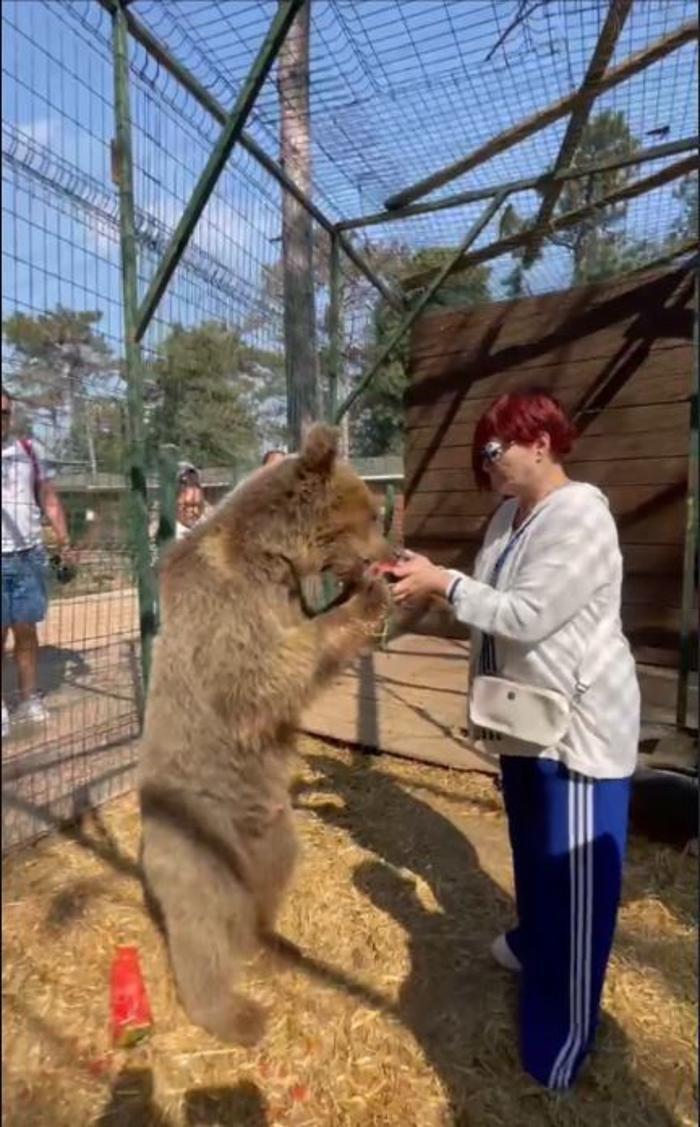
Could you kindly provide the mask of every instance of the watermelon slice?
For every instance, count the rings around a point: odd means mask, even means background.
[[[138,952],[135,947],[121,946],[116,949],[111,969],[110,982],[110,1006],[113,1044],[121,1048],[130,1047],[147,1037],[152,1027],[152,1014],[145,984],[140,967]]]

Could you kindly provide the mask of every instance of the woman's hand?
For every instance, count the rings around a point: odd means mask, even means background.
[[[391,570],[397,579],[391,591],[397,603],[403,603],[409,600],[424,600],[435,594],[445,597],[452,577],[444,569],[436,566],[426,557],[418,555],[411,555],[410,559],[398,561]]]

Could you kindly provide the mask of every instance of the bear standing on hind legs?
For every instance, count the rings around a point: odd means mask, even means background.
[[[167,554],[161,574],[162,627],[155,649],[139,768],[139,789],[142,823],[142,864],[147,895],[163,924],[180,998],[190,1019],[222,1040],[251,1044],[264,1032],[264,1014],[261,1006],[237,992],[235,981],[258,939],[274,930],[276,915],[293,870],[297,848],[288,790],[288,768],[301,712],[319,688],[381,635],[391,599],[384,580],[368,575],[368,564],[388,557],[390,551],[378,532],[376,507],[369,490],[349,466],[337,461],[337,431],[319,423],[311,429],[300,453],[249,479]],[[345,598],[328,611],[309,618],[301,594],[301,580],[328,568],[343,583]]]

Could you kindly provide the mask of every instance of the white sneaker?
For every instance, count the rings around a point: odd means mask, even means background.
[[[4,739],[9,735],[10,727],[9,715],[7,707],[4,701],[2,703],[2,738]]]
[[[509,945],[505,934],[500,934],[493,942],[490,949],[492,955],[496,962],[502,967],[514,973],[519,973],[522,969],[522,965],[520,961],[514,954]]]
[[[49,717],[49,713],[40,697],[35,695],[20,703],[16,710],[15,715],[18,722],[38,724],[46,722]]]

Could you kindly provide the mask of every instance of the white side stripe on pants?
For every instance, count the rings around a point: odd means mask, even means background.
[[[549,1079],[549,1088],[566,1088],[570,1083],[572,1071],[578,1056],[588,1040],[591,1019],[590,1004],[592,951],[593,877],[593,784],[591,780],[573,775],[568,784],[568,828],[570,900],[569,1024],[567,1037],[553,1066]]]

